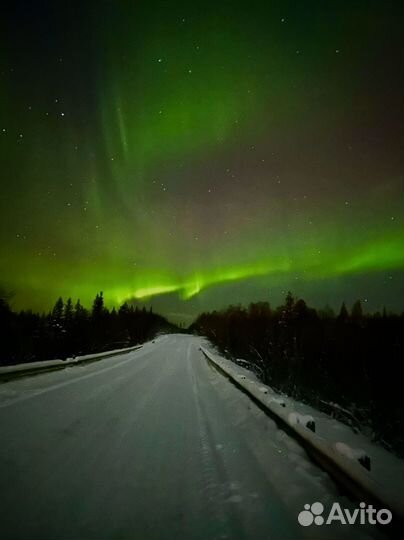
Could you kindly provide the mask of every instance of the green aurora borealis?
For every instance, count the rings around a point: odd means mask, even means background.
[[[59,295],[78,297],[87,305],[100,289],[110,305],[135,297],[176,319],[187,320],[200,311],[265,298],[276,304],[289,288],[319,306],[329,303],[336,307],[344,300],[366,299],[370,309],[403,309],[404,253],[402,133],[403,21],[401,1],[316,2],[205,2],[200,4],[180,2],[86,2],[68,7],[47,0],[38,5],[18,0],[6,9],[0,59],[2,65],[0,94],[1,220],[0,286],[14,293],[13,306],[47,309]]]

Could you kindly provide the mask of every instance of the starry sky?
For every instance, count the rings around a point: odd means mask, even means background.
[[[87,305],[101,289],[109,306],[131,298],[163,312],[173,320],[190,321],[199,311],[262,299],[277,305],[289,289],[319,307],[362,299],[370,309],[404,310],[403,129],[403,18],[401,1],[291,1],[285,0],[237,2],[97,1],[66,2],[13,0],[3,8],[0,35],[0,160],[1,164],[0,233],[0,287],[13,293],[14,308],[48,309],[58,296],[79,298]]]

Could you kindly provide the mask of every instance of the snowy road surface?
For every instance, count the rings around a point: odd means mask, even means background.
[[[340,495],[330,478],[310,461],[303,450],[258,409],[250,400],[210,366],[199,350],[201,339],[183,335],[163,336],[139,350],[84,366],[78,366],[0,385],[0,539],[90,539],[143,540],[242,539],[255,540],[380,538],[379,531],[361,526],[299,526],[297,516],[304,504],[320,501],[326,506],[337,500],[345,507],[352,507],[348,500]]]

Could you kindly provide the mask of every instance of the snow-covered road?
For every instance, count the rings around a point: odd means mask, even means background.
[[[201,339],[183,335],[161,336],[138,350],[91,364],[19,380],[0,385],[0,539],[136,539],[143,540],[242,539],[255,540],[380,538],[379,531],[361,526],[299,526],[297,516],[305,503],[320,501],[326,506],[337,500],[346,508],[354,505],[340,495],[330,478],[309,460],[304,451],[269,419],[243,394],[208,364],[199,349]]]

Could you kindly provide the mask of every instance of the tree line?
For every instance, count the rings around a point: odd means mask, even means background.
[[[96,296],[89,311],[78,300],[74,303],[70,297],[65,301],[60,297],[50,312],[41,314],[26,310],[16,312],[12,310],[5,295],[0,293],[0,325],[1,331],[0,364],[6,365],[16,363],[59,358],[64,359],[68,357],[135,345],[152,338],[156,333],[172,331],[175,327],[164,318],[151,310],[141,309],[127,303],[122,304],[119,308],[110,310],[105,307],[103,293],[99,292]]]
[[[262,381],[276,389],[334,415],[352,426],[353,430],[365,428],[378,441],[404,456],[404,394],[402,388],[402,371],[404,359],[404,314],[398,315],[386,313],[364,314],[360,300],[356,302],[349,311],[344,303],[337,316],[330,308],[318,311],[308,306],[304,300],[296,298],[289,292],[283,304],[273,310],[268,302],[251,303],[248,307],[231,306],[224,310],[204,313],[199,316],[190,329],[208,338],[223,354],[237,362],[242,358]]]

